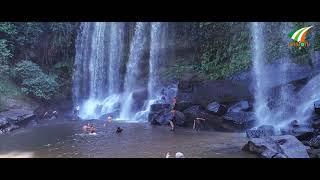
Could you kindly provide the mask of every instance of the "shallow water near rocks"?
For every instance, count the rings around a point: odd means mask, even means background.
[[[152,126],[147,123],[135,123],[115,122],[107,123],[106,127],[103,126],[104,122],[100,121],[94,121],[97,128],[97,135],[84,134],[81,129],[85,122],[78,121],[74,122],[66,122],[54,122],[46,123],[33,127],[22,129],[7,135],[0,136],[0,157],[16,157],[57,158],[164,158],[168,151],[172,156],[179,151],[184,153],[185,157],[192,158],[251,158],[256,156],[242,151],[241,148],[248,140],[243,133],[210,132],[206,131],[195,132],[191,129],[181,128],[177,128],[175,132],[170,132],[170,127],[162,126]],[[116,134],[116,128],[119,126],[125,130],[120,134]]]

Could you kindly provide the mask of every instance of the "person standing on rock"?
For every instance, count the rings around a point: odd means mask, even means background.
[[[161,100],[164,105],[166,102],[166,97],[163,95],[162,94]]]
[[[170,153],[168,152],[167,151],[166,158],[170,158]]]
[[[48,112],[45,112],[43,116],[43,119],[47,120],[46,119],[48,118],[49,114]]]
[[[199,131],[201,127],[203,121],[204,124],[205,120],[204,118],[197,118],[195,119],[194,120],[193,129],[197,131]]]
[[[80,107],[78,104],[74,110],[74,120],[77,120],[79,117],[78,118]]]
[[[58,112],[56,110],[52,112],[53,117],[58,118]]]
[[[77,116],[78,116],[80,108],[80,107],[81,106],[77,105],[74,111],[74,115]]]
[[[173,109],[177,108],[176,107],[176,104],[177,100],[175,96],[173,99]]]
[[[172,118],[173,119],[169,120],[169,122],[171,126],[171,131],[174,131],[175,129],[176,114],[176,97],[174,97],[172,107],[171,114],[172,112]]]
[[[176,110],[174,109],[171,111],[172,115],[172,119],[170,120],[169,121],[171,127],[171,131],[175,131],[175,127],[176,117]]]

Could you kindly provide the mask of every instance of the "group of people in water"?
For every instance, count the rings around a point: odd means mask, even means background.
[[[87,123],[87,124],[83,126],[83,131],[91,134],[95,134],[96,133],[96,129],[95,125],[91,123]]]
[[[87,123],[87,124],[83,126],[82,131],[83,129],[83,132],[91,134],[96,134],[96,128],[94,124],[92,123]],[[112,118],[113,117],[109,116],[103,126],[105,127],[108,124],[106,123],[110,123],[112,122]],[[120,127],[117,127],[116,132],[118,134],[119,134],[124,130]]]

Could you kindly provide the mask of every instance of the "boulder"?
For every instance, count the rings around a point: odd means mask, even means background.
[[[282,154],[289,158],[309,158],[307,151],[308,148],[301,143],[298,139],[293,136],[289,135],[285,135],[283,136],[272,136],[271,138],[275,141],[276,141],[282,151]]]
[[[223,121],[222,117],[220,117],[216,115],[210,114],[203,108],[199,105],[195,105],[195,106],[190,107],[183,111],[183,113],[185,116],[185,125],[192,127],[194,122],[195,118],[202,118],[206,119],[205,124],[205,129],[212,129],[221,130],[225,130],[222,126]]]
[[[307,151],[310,158],[320,158],[320,149],[308,149]]]
[[[146,88],[142,88],[142,89],[135,90],[132,94],[132,99],[134,103],[133,104],[132,110],[135,111],[141,110],[144,104],[144,103],[148,96],[148,90]]]
[[[312,127],[315,129],[320,129],[320,119],[319,119],[312,121]]]
[[[271,125],[261,125],[263,126],[259,126],[258,129],[259,130],[263,130],[268,136],[272,136],[275,135],[275,128]]]
[[[0,129],[3,129],[9,126],[10,125],[7,119],[2,117],[0,117]]]
[[[320,114],[320,100],[316,101],[314,103],[314,110],[316,114]]]
[[[245,151],[251,152],[258,155],[259,157],[266,158],[285,157],[280,153],[279,152],[281,151],[279,146],[273,140],[269,138],[253,138],[249,140],[247,144],[246,143],[242,149]]]
[[[23,125],[21,124],[25,125],[35,118],[35,115],[33,114],[24,114],[26,115],[19,116],[15,122],[15,124],[19,125]]]
[[[246,111],[250,109],[249,102],[247,101],[241,101],[237,103],[232,105],[232,106],[229,107],[228,112],[237,112]]]
[[[21,99],[12,98],[8,98],[6,104],[7,107],[5,111],[1,111],[0,114],[0,129],[2,133],[6,133],[19,128],[28,124],[33,121],[36,117],[33,110],[37,109],[38,106],[39,105],[31,100],[26,101]]]
[[[158,116],[160,115],[153,113],[149,113],[148,116],[148,122],[152,125],[161,125],[157,120],[157,118],[160,118]]]
[[[286,135],[286,134],[295,136],[295,137],[301,141],[308,141],[313,137],[314,133],[314,129],[310,127],[307,125],[299,125],[295,124],[293,127],[292,123],[287,127],[281,128],[280,130],[281,134]]]
[[[261,126],[256,129],[254,129],[246,130],[246,134],[248,138],[260,138],[264,137],[273,136],[275,135],[275,130],[273,126],[269,125],[263,125]]]
[[[32,110],[24,109],[9,109],[8,111],[2,112],[0,113],[0,117],[2,117],[6,119],[10,124],[15,124],[20,126],[21,125],[26,125],[37,116],[34,115]]]
[[[183,126],[185,123],[185,117],[183,113],[179,111],[174,112],[176,113],[176,117],[175,121],[176,125],[181,126]]]
[[[293,120],[290,124],[290,126],[295,127],[299,127],[299,124],[297,120]]]
[[[264,134],[264,131],[263,131],[256,129],[248,129],[250,130],[246,130],[246,136],[249,138],[259,138],[267,136],[267,135]]]
[[[7,118],[10,121],[19,121],[18,118],[22,117],[26,117],[27,119],[34,115],[32,110],[22,109],[9,109],[8,111],[2,112],[1,111],[0,116]]]
[[[172,118],[171,107],[171,105],[169,104],[152,104],[150,108],[150,111],[148,115],[148,120],[151,124],[156,125],[167,125]],[[176,111],[176,113],[182,116],[178,116],[182,118],[177,118],[177,124],[181,125],[184,124],[185,119],[183,113],[178,111]]]
[[[309,145],[314,148],[318,148],[316,149],[320,148],[320,135],[317,136],[313,138],[309,141]]]
[[[176,103],[176,110],[181,111],[183,111],[188,108],[195,105],[194,103],[193,105],[193,103],[189,101],[190,102],[181,101],[178,103]]]
[[[198,104],[203,107],[207,107],[210,102],[227,103],[232,102],[237,102],[242,100],[251,99],[253,95],[249,91],[246,85],[245,85],[240,82],[236,82],[229,80],[209,80],[211,81],[193,82],[179,82],[177,96],[177,103],[183,102],[187,102],[193,104]]]
[[[2,133],[7,133],[19,128],[27,125],[36,118],[36,117],[33,112],[33,110],[26,108],[20,106],[22,105],[18,104],[16,106],[12,105],[13,109],[9,109],[0,113],[0,129],[2,129]]]
[[[213,102],[209,104],[208,103],[207,110],[208,112],[212,114],[218,115],[222,115],[226,113],[227,111],[226,105],[225,107],[224,105],[217,103],[219,102]]]
[[[255,116],[254,113],[250,112],[228,112],[223,116],[224,122],[228,124],[233,126],[234,128],[239,129],[244,129],[251,128],[254,124],[255,120]]]
[[[148,122],[149,122],[153,125],[161,125],[158,120],[163,113],[164,112],[149,112],[148,117]]]
[[[172,113],[168,112],[163,114],[162,114],[157,117],[154,121],[156,121],[157,124],[164,125],[168,125],[170,120],[172,119]]]
[[[183,112],[185,116],[187,124],[188,123],[193,123],[193,120],[198,117],[201,118],[208,119],[209,115],[200,105],[195,105],[197,106],[193,106],[188,108],[183,111]]]
[[[150,107],[150,111],[148,115],[148,121],[153,125],[161,125],[162,121],[162,119],[160,120],[159,118],[163,115],[170,112],[171,108],[171,105],[169,104],[152,104]],[[163,116],[162,118],[164,118]]]
[[[11,132],[12,131],[20,128],[20,126],[16,125],[11,125],[11,126],[7,128],[7,132]]]
[[[251,152],[256,154],[261,157],[266,158],[309,158],[309,156],[307,150],[308,148],[301,143],[298,139],[291,135],[284,135],[282,136],[273,136],[261,138],[253,138],[249,140],[247,144],[243,147],[243,150]]]
[[[169,110],[171,106],[170,104],[152,104],[150,107],[150,111],[155,112],[157,112],[165,110]]]
[[[173,119],[173,114],[172,112],[168,112],[162,115],[160,115],[160,116],[157,120],[158,123],[162,125],[166,125],[170,122],[169,121]],[[183,126],[185,122],[185,117],[183,113],[179,111],[176,111],[176,119],[175,124],[179,126]]]

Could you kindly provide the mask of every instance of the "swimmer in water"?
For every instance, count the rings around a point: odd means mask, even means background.
[[[112,117],[110,115],[107,119],[107,120],[110,124],[112,121]],[[106,126],[106,123],[104,123],[104,126]]]
[[[84,128],[82,128],[84,132],[88,132],[90,128],[90,123],[87,123],[87,124],[82,127]]]
[[[112,117],[110,115],[108,118],[108,122],[111,122],[112,121]]]
[[[96,134],[96,127],[92,124],[91,123],[90,130],[90,134]]]
[[[119,126],[116,131],[117,134],[121,133],[123,130],[123,128],[122,130]]]

